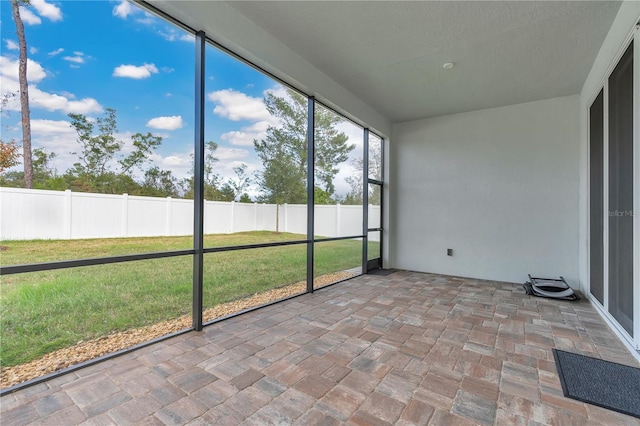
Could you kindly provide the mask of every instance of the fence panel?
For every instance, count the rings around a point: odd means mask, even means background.
[[[128,206],[126,218],[127,222],[127,232],[122,236],[135,237],[171,235],[170,230],[170,225],[167,218],[167,210],[170,205],[165,198],[146,197],[134,196],[128,196]]]
[[[96,194],[86,193],[72,193],[71,202],[71,212],[70,216],[71,228],[71,234],[70,239],[99,238],[118,237],[122,236],[123,224],[123,197],[120,195]]]
[[[193,200],[122,195],[79,193],[68,191],[29,190],[18,188],[0,188],[0,240],[100,238],[189,235],[193,234]],[[275,231],[277,218],[279,231],[306,235],[307,205],[283,205],[206,201],[204,208],[205,234],[216,234],[260,230]],[[360,235],[362,231],[362,206],[328,205],[316,205],[314,235],[324,237]],[[380,206],[369,206],[370,227],[378,227]]]
[[[194,206],[192,200],[174,199],[168,199],[170,202],[170,214],[169,219],[170,227],[170,231],[168,235],[176,236],[183,235],[193,235],[193,214]]]
[[[71,192],[32,190],[27,190],[16,188],[0,188],[0,239],[5,240],[54,239],[70,239],[70,213],[66,210],[70,206]]]
[[[234,223],[233,232],[240,232],[251,231],[256,230],[255,223],[255,215],[256,209],[253,203],[234,203]]]

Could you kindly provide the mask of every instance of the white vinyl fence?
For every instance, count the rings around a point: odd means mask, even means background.
[[[67,191],[34,190],[0,187],[0,240],[65,239],[191,235],[193,231],[193,200],[151,197],[86,193]],[[307,205],[283,205],[206,201],[204,209],[204,233],[215,234],[260,230],[276,231],[276,212],[279,207],[279,228],[281,232],[306,234]],[[315,209],[315,235],[329,237],[362,235],[362,206],[334,205],[317,205]],[[378,227],[380,214],[379,206],[369,206],[369,227]],[[377,233],[372,233],[369,239],[378,240]]]

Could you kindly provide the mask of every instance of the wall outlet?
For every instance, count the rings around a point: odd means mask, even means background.
[[[447,255],[449,256],[453,256],[453,249],[449,248],[447,250]]]

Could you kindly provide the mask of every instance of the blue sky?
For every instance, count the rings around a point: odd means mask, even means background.
[[[22,9],[30,60],[28,66],[33,142],[34,147],[43,147],[58,154],[55,166],[61,174],[78,159],[70,153],[78,149],[75,132],[69,126],[68,113],[80,113],[92,118],[99,117],[107,106],[117,110],[119,138],[125,142],[125,152],[131,134],[151,132],[165,138],[152,161],[162,168],[171,170],[179,178],[186,176],[190,167],[190,154],[193,150],[194,38],[183,30],[127,2],[117,1],[67,1],[31,0],[31,6]],[[253,151],[252,141],[264,136],[267,126],[277,124],[264,107],[262,100],[266,91],[284,94],[284,88],[275,81],[211,46],[207,46],[206,55],[207,73],[206,138],[219,143],[217,172],[226,177],[233,176],[232,168],[245,162],[251,171],[260,170],[260,163]],[[0,74],[2,93],[17,90],[17,39],[9,1],[0,1],[1,37]],[[19,128],[20,114],[18,101],[8,104],[2,117],[2,139],[21,138]],[[346,123],[340,127],[359,145],[361,129]],[[353,171],[346,163],[341,172],[341,181]],[[342,194],[348,189],[338,181],[337,186]]]

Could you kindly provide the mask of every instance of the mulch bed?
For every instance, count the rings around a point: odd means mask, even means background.
[[[116,352],[170,333],[187,329],[192,326],[192,319],[190,315],[186,315],[174,319],[143,327],[112,334],[88,341],[81,341],[73,346],[57,350],[47,354],[40,358],[23,364],[0,369],[0,388],[6,388],[65,368],[106,354]],[[295,284],[277,288],[242,299],[218,305],[203,312],[203,321],[206,322],[250,308],[285,298],[306,291],[306,282],[300,282]],[[316,288],[355,276],[350,272],[339,272],[318,277],[313,281]]]

